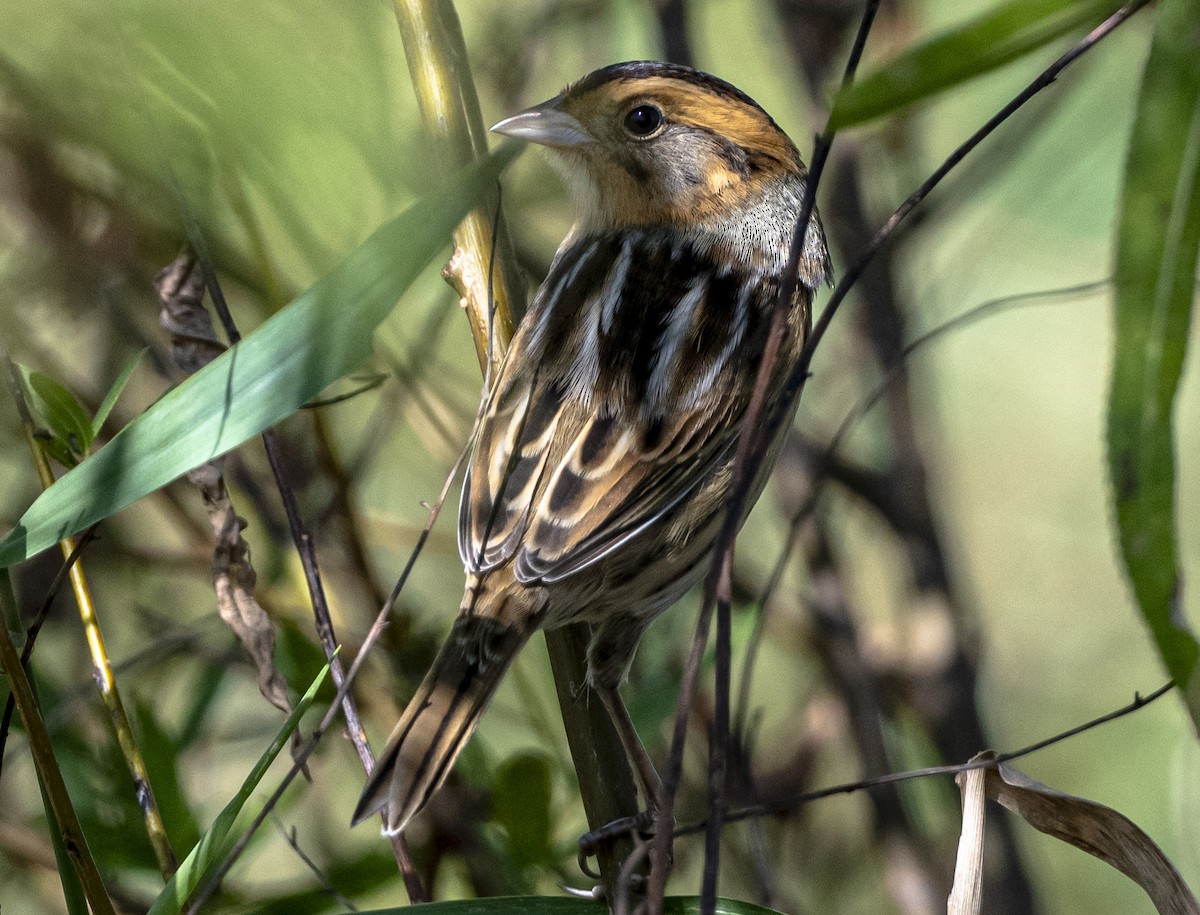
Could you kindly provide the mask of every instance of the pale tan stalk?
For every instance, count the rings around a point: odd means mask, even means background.
[[[422,120],[435,145],[436,157],[447,175],[487,155],[487,140],[458,18],[451,0],[394,0],[394,7]],[[480,364],[487,370],[489,355],[494,369],[513,334],[515,305],[522,294],[520,276],[507,234],[498,220],[499,192],[487,195],[454,232],[454,254],[442,274],[459,295],[467,315]],[[492,343],[489,350],[489,317],[494,315]]]

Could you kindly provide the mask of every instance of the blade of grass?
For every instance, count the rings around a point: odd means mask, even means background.
[[[321,670],[271,743],[262,755],[234,796],[222,810],[208,830],[184,860],[150,909],[147,915],[176,915],[212,866],[226,855],[232,842],[231,833],[238,816],[272,763],[298,726],[302,716],[311,705],[329,670],[328,663]]]
[[[170,392],[39,497],[0,544],[0,567],[20,562],[166,484],[192,468],[226,452],[293,412],[338,378],[359,367],[370,351],[371,335],[476,199],[493,185],[501,168],[515,155],[515,148],[504,148],[477,166],[465,170],[446,190],[423,199],[381,227],[335,269],[237,345]]]
[[[49,829],[50,840],[54,855],[67,915],[89,915],[90,911],[83,885],[75,869],[63,835],[56,829]],[[54,822],[54,816],[50,798],[43,785],[39,784],[39,790],[48,822]]]
[[[91,422],[92,436],[93,441],[98,436],[103,424],[108,417],[137,366],[148,351],[148,348],[143,348],[126,362],[117,378],[109,389]]]
[[[1167,670],[1183,692],[1193,723],[1200,729],[1200,678],[1194,677],[1200,646],[1184,617],[1176,525],[1173,405],[1185,357],[1196,288],[1195,279],[1200,234],[1200,0],[1166,0],[1161,5],[1143,78],[1126,167],[1116,251],[1115,346],[1107,431],[1109,469],[1121,554],[1132,590]]]
[[[873,119],[991,71],[1064,35],[1096,25],[1122,5],[1114,0],[1011,0],[905,52],[879,70],[840,90],[836,98],[829,129],[838,130]]]

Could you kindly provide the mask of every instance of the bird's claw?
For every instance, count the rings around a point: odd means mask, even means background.
[[[603,901],[605,898],[605,890],[603,886],[598,884],[589,889],[579,888],[561,885],[561,889],[566,893],[572,897],[594,901]]]
[[[589,859],[596,856],[602,846],[624,836],[630,836],[645,841],[652,837],[656,831],[657,811],[649,808],[631,816],[619,818],[581,836],[579,840],[578,864],[582,872],[592,879],[600,879],[600,875],[591,869]]]

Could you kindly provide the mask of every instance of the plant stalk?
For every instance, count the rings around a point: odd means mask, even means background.
[[[31,686],[8,628],[0,625],[0,665],[7,676],[27,737],[38,776],[48,798],[55,822],[52,826],[60,832],[64,846],[78,876],[94,915],[116,915],[102,881],[69,796]],[[15,608],[9,569],[0,569],[0,600],[10,609]]]
[[[93,677],[98,686],[121,752],[131,776],[138,804],[142,812],[145,828],[163,879],[168,880],[178,866],[151,785],[145,763],[137,743],[116,682],[82,563],[74,560],[69,569],[69,577],[76,601],[93,668]],[[12,395],[18,407],[27,443],[42,489],[46,490],[55,482],[48,458],[36,436],[32,417],[27,407],[14,364],[10,360],[7,368]],[[60,547],[65,561],[71,562],[76,550],[75,537],[68,536],[60,541]]]
[[[451,0],[393,0],[412,81],[425,127],[433,139],[436,155],[448,172],[463,167],[487,153],[487,140],[459,21]],[[588,690],[571,687],[583,681],[589,632],[585,623],[545,632],[566,731],[590,827],[595,830],[615,819],[635,812],[637,795],[632,773],[619,739],[598,698]],[[471,212],[454,234],[455,251],[443,274],[458,294],[467,315],[480,365],[488,382],[495,379],[502,356],[512,336],[524,292],[512,247],[501,220],[498,193]],[[623,846],[615,845],[600,856],[601,871],[610,902],[616,900]]]

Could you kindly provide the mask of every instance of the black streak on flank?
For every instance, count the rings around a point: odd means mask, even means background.
[[[552,362],[566,354],[567,344],[578,327],[579,311],[588,297],[596,293],[602,286],[620,249],[619,240],[614,236],[588,239],[596,244],[596,250],[589,255],[590,244],[582,242],[573,247],[554,267],[542,286],[542,290],[558,290],[560,277],[578,267],[578,272],[562,290],[557,298],[550,300],[540,295],[535,301],[533,311],[525,320],[545,323],[538,347],[532,354],[535,362],[544,359]],[[578,266],[581,258],[587,258],[582,265]]]

